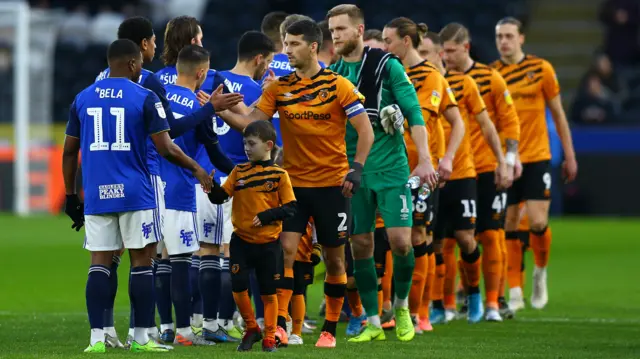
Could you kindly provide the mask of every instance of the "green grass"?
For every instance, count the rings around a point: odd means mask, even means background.
[[[564,219],[552,222],[554,238],[549,274],[550,302],[544,311],[525,310],[518,313],[518,319],[500,324],[482,323],[472,326],[460,321],[437,327],[434,332],[420,336],[410,343],[398,343],[393,332],[387,332],[388,341],[362,345],[346,344],[343,327],[339,328],[338,347],[334,350],[321,350],[313,347],[316,336],[305,336],[305,346],[284,349],[269,355],[279,357],[324,358],[330,355],[336,358],[376,357],[434,358],[640,358],[640,285],[636,277],[640,267],[638,263],[640,222],[631,220]],[[88,344],[89,330],[85,312],[84,289],[89,261],[89,254],[82,249],[83,235],[70,230],[70,221],[62,217],[40,217],[25,219],[0,215],[0,247],[2,251],[0,283],[0,358],[84,358],[82,351]],[[261,352],[237,354],[234,345],[219,345],[215,347],[177,348],[170,354],[135,355],[119,350],[110,350],[106,355],[110,357],[154,357],[189,358],[222,356],[228,358],[268,355]],[[126,289],[118,292],[116,326],[122,339],[126,334],[128,323],[128,301]],[[316,316],[322,289],[321,284],[311,287],[309,313]],[[121,270],[121,288],[126,288],[126,277]]]

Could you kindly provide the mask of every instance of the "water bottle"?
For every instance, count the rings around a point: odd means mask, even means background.
[[[412,190],[420,188],[417,196],[416,203],[424,203],[431,193],[431,190],[426,182],[420,186],[420,179],[417,175],[409,178],[406,186]]]
[[[407,187],[413,190],[418,188],[420,185],[420,178],[417,176],[412,176],[414,177],[410,177],[406,185],[406,187]]]

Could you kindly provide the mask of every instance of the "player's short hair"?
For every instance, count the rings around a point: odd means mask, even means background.
[[[409,18],[403,17],[399,17],[392,20],[384,26],[390,28],[395,28],[400,38],[404,38],[405,36],[409,36],[412,44],[413,48],[417,48],[421,43],[422,39],[428,32],[428,27],[425,23],[421,23],[417,24]]]
[[[184,47],[191,44],[191,40],[196,37],[201,30],[199,28],[200,25],[196,18],[189,16],[180,16],[170,20],[167,24],[165,30],[165,34],[163,52],[161,57],[165,65],[172,65],[176,64],[179,52]]]
[[[289,15],[285,12],[281,11],[274,11],[265,15],[262,21],[261,26],[261,31],[269,37],[273,42],[281,41],[281,37],[280,26],[285,19]]]
[[[337,16],[342,15],[347,15],[351,21],[357,24],[364,24],[364,14],[362,10],[357,6],[353,4],[342,4],[336,6],[329,10],[326,16],[326,19]]]
[[[377,29],[369,29],[364,32],[363,36],[363,40],[365,41],[374,40],[376,41],[383,42],[382,31]]]
[[[434,45],[441,46],[443,45],[443,43],[442,39],[439,34],[431,31],[428,31],[424,38],[427,38],[431,40]]]
[[[112,42],[109,46],[107,52],[107,57],[109,64],[113,61],[127,58],[140,57],[141,55],[141,51],[139,46],[131,40],[127,39],[119,39]]]
[[[524,34],[524,31],[523,24],[521,21],[514,17],[509,16],[509,17],[502,18],[502,19],[498,21],[497,26],[502,25],[508,24],[515,25],[517,29],[519,34]]]
[[[294,23],[303,20],[315,21],[313,19],[305,15],[297,14],[290,14],[292,15],[288,15],[280,25],[280,31],[281,39],[284,39],[286,32],[287,28]]]
[[[177,61],[176,66],[178,73],[191,74],[197,69],[204,64],[208,67],[209,66],[210,56],[209,52],[204,48],[200,46],[191,44],[186,46],[180,50]]]
[[[270,54],[276,52],[276,47],[273,41],[264,33],[256,31],[246,31],[238,41],[237,50],[238,59],[242,61],[254,59],[253,58],[258,55],[262,55],[266,57]]]
[[[319,26],[322,32],[322,49],[324,50],[328,48],[332,43],[332,36],[328,25],[328,21],[327,20],[323,20],[319,22],[318,23],[318,27]]]
[[[265,121],[259,120],[250,123],[243,131],[243,137],[248,137],[253,136],[257,137],[264,142],[271,141],[275,144],[276,140],[276,132],[275,128],[270,121]]]
[[[318,50],[322,45],[322,32],[320,28],[316,22],[312,20],[302,20],[297,22],[296,22],[287,27],[286,32],[288,34],[297,36],[302,35],[303,40],[310,44],[314,42],[318,43]]]
[[[150,20],[144,17],[137,16],[126,19],[119,26],[117,35],[118,39],[128,39],[139,45],[141,44],[143,39],[151,39],[154,35],[153,25]]]
[[[464,25],[455,22],[447,24],[439,33],[442,42],[452,41],[457,44],[461,44],[465,42],[470,42],[471,38],[468,30]]]

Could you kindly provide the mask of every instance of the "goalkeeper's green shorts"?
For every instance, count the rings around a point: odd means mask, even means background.
[[[351,205],[353,224],[352,234],[374,233],[376,220],[376,211],[379,211],[384,221],[386,228],[401,227],[412,227],[413,204],[411,190],[406,185],[409,175],[408,169],[397,169],[375,173],[366,173],[362,175],[361,186],[351,199]]]

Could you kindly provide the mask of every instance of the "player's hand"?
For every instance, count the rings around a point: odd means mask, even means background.
[[[269,84],[277,79],[273,70],[269,69],[267,71],[267,76],[264,78],[261,86],[263,91]]]
[[[515,167],[514,165],[513,179],[514,181],[519,179],[522,175],[523,168],[520,160],[519,157],[516,160]]]
[[[259,218],[257,217],[259,216],[255,216],[252,222],[253,226],[256,227],[261,227],[262,225],[262,224]]]
[[[515,166],[506,165],[507,171],[507,180],[506,178],[507,185],[505,188],[505,189],[509,188],[513,185],[515,169]]]
[[[431,191],[437,187],[438,183],[439,174],[435,170],[431,162],[429,161],[424,163],[419,163],[412,172],[410,177],[416,176],[420,177],[421,183],[427,183]]]
[[[495,175],[495,184],[499,190],[503,190],[509,187],[510,187],[511,184],[509,180],[509,171],[507,166],[504,162],[502,163],[498,163],[498,167],[496,168]]]
[[[213,106],[216,112],[225,110],[230,108],[234,106],[243,101],[244,95],[237,93],[231,93],[223,94],[223,86],[221,83],[212,94],[209,101]]]
[[[194,177],[198,180],[201,185],[202,188],[205,193],[210,193],[213,185],[213,180],[210,176],[202,167],[198,166],[198,168],[192,173]]]
[[[76,230],[78,232],[84,224],[85,219],[84,216],[84,206],[77,195],[76,193],[71,195],[66,195],[65,213],[72,219],[73,223],[71,228]]]
[[[578,168],[577,162],[575,158],[565,158],[565,159],[562,164],[563,178],[564,176],[565,182],[565,183],[569,183],[575,180],[576,176],[577,176]]]
[[[343,181],[342,188],[342,193],[344,197],[351,198],[355,192],[359,189],[361,182],[361,178],[363,167],[363,165],[355,161],[352,166]]]
[[[441,182],[447,181],[450,177],[452,173],[452,158],[448,157],[449,156],[444,156],[440,161],[438,167],[438,171],[439,177]]]
[[[197,94],[196,95],[198,101],[201,107],[202,106],[203,106],[210,101],[211,96],[207,93],[205,91],[199,90]]]
[[[321,245],[317,243],[313,244],[313,249],[311,255],[311,262],[313,266],[314,266],[318,265],[321,261],[322,253],[321,249]]]
[[[393,104],[383,108],[380,113],[381,124],[385,132],[390,135],[394,135],[396,131],[400,132],[402,135],[404,132],[404,125],[405,119],[398,105]]]

